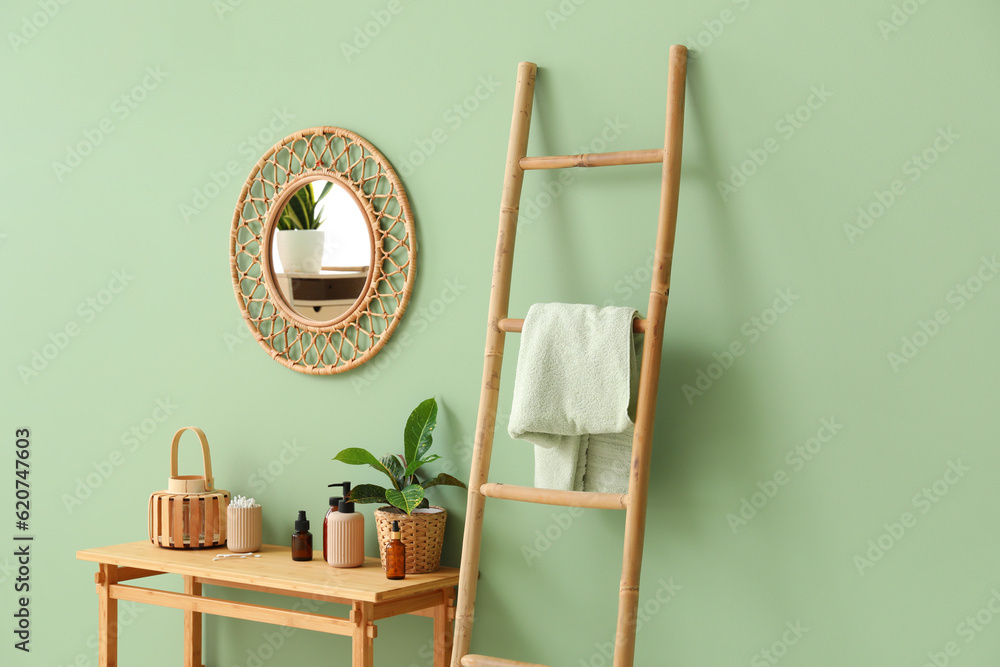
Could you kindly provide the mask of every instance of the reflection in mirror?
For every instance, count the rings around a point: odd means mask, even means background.
[[[321,179],[306,183],[295,190],[282,209],[276,227],[269,256],[272,269],[283,300],[303,318],[319,323],[332,321],[349,311],[367,286],[372,260],[372,239],[367,215],[353,194],[340,183],[331,179]]]

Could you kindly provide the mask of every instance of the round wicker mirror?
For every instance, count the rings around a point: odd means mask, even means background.
[[[252,334],[274,359],[293,370],[313,374],[331,374],[349,370],[367,361],[385,345],[406,308],[413,283],[416,251],[413,216],[401,182],[384,156],[361,136],[342,128],[320,127],[299,131],[273,146],[256,164],[243,187],[235,210],[230,237],[230,258],[233,284],[240,310]]]

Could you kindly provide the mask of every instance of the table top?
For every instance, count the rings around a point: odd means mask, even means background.
[[[378,558],[367,558],[363,566],[355,568],[335,568],[324,562],[321,552],[314,552],[313,561],[292,561],[288,546],[264,545],[257,552],[261,558],[229,558],[212,561],[218,553],[231,553],[224,547],[193,550],[178,550],[158,547],[146,541],[77,551],[79,560],[172,573],[228,582],[370,602],[379,602],[407,597],[419,593],[458,585],[459,569],[443,567],[430,574],[407,574],[403,580],[387,580]]]

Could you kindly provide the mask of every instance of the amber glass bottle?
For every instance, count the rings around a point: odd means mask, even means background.
[[[291,541],[291,551],[292,559],[296,561],[308,561],[312,559],[313,552],[312,541],[312,535],[309,531],[310,523],[306,517],[306,512],[300,510],[295,525],[295,533],[292,534]]]
[[[386,575],[389,580],[397,580],[405,578],[405,546],[400,539],[400,533],[398,521],[393,521],[390,539],[385,548],[385,559]]]

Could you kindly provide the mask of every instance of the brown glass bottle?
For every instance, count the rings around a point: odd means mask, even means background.
[[[313,554],[312,539],[312,535],[309,531],[310,524],[306,517],[306,511],[299,511],[295,526],[296,532],[292,534],[291,545],[291,551],[292,559],[296,561],[308,561],[312,559]]]
[[[385,568],[387,578],[391,580],[397,580],[405,578],[405,546],[400,539],[400,534],[398,521],[393,521],[390,539],[385,548]]]

